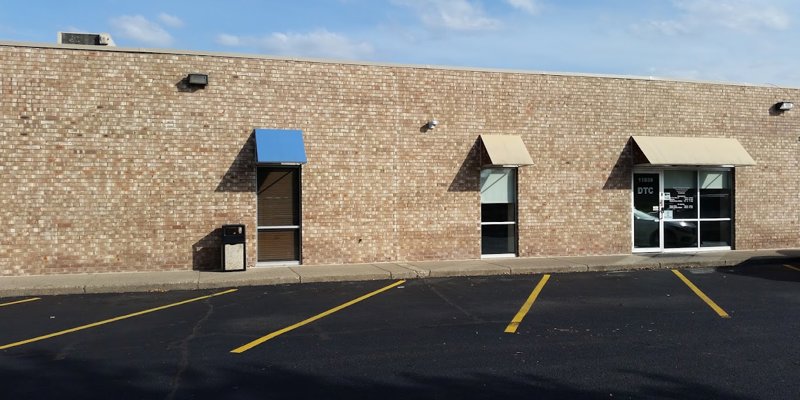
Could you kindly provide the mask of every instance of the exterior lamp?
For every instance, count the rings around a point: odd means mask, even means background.
[[[428,121],[426,125],[426,129],[429,129],[427,130],[433,129],[438,125],[438,121],[435,119]]]
[[[781,112],[787,111],[793,109],[794,105],[792,102],[788,101],[782,101],[775,104],[775,109]]]
[[[191,86],[200,87],[204,87],[208,85],[208,75],[206,74],[190,73],[186,79],[187,84]]]

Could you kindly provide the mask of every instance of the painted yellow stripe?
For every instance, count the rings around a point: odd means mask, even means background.
[[[39,300],[42,298],[34,297],[36,298],[31,298],[22,300],[5,303],[0,304],[0,307],[8,306],[18,304],[30,302]]]
[[[0,350],[3,350],[35,342],[44,340],[63,335],[115,322],[150,313],[190,303],[230,293],[237,291],[237,289],[231,289],[226,291],[187,300],[162,306],[141,311],[85,325],[29,339],[0,346]]]
[[[790,265],[786,264],[784,266],[787,268],[797,271],[799,271],[800,273],[800,268]]]
[[[343,304],[317,315],[287,327],[271,333],[230,351],[234,353],[240,354],[278,336],[318,320],[366,299],[398,286],[406,282],[405,280],[401,280],[385,287],[369,293],[360,297]]]
[[[515,333],[519,325],[529,311],[533,304],[536,299],[551,276],[549,274],[545,274],[534,289],[520,309],[509,324],[505,329],[504,333]]]
[[[720,317],[725,318],[731,318],[728,314],[712,300],[707,296],[680,272],[677,270],[671,270],[679,278],[699,297],[717,313]]]

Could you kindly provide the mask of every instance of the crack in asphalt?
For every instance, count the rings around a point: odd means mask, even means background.
[[[177,371],[171,383],[172,388],[169,394],[164,398],[167,400],[173,400],[175,397],[180,386],[182,376],[189,367],[189,359],[190,353],[189,344],[197,335],[201,327],[209,318],[212,314],[214,309],[213,305],[207,298],[204,302],[208,307],[206,314],[196,322],[191,332],[180,344],[179,348],[181,353]]]
[[[438,290],[433,286],[429,284],[430,283],[424,280],[425,284],[430,290],[444,301],[449,305],[453,307],[475,322],[482,323],[486,322],[483,319],[476,316],[471,313],[458,305]]]

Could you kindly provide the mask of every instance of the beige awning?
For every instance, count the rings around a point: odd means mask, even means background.
[[[483,164],[514,166],[519,166],[532,165],[533,161],[525,146],[520,136],[508,135],[479,135],[489,159],[487,164],[485,159]]]
[[[638,157],[636,164],[665,165],[719,166],[725,165],[740,166],[756,165],[755,161],[743,147],[737,139],[727,138],[666,137],[646,136],[631,136],[645,160]]]

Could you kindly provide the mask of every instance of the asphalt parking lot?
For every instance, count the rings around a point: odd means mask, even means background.
[[[543,398],[800,399],[800,266],[778,264],[678,270],[427,279],[251,287],[200,291],[0,298],[0,378],[5,398],[202,398],[471,398]]]

